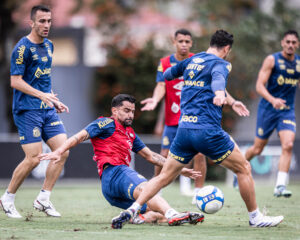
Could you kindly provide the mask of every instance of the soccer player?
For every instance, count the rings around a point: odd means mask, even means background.
[[[151,163],[162,166],[166,159],[160,155],[151,151],[141,140],[131,127],[134,116],[135,108],[135,97],[125,94],[119,94],[113,98],[111,106],[112,117],[101,117],[89,124],[87,127],[71,137],[55,151],[50,153],[40,155],[40,160],[54,160],[54,163],[62,161],[63,154],[76,145],[90,138],[94,149],[94,159],[97,163],[98,171],[102,185],[102,192],[107,201],[112,205],[124,209],[128,208],[141,193],[147,182],[145,178],[129,167],[131,159],[131,151],[136,152]],[[157,195],[152,198],[147,200],[147,204],[142,204],[141,213],[152,210],[151,214],[145,214],[146,220],[156,218],[163,220],[164,216],[170,225],[177,225],[187,223],[195,224],[204,220],[204,216],[200,213],[179,213],[172,208],[161,196]],[[181,173],[192,178],[199,177],[200,173],[191,169],[183,168]],[[112,220],[112,228],[122,228],[123,222],[115,222]]]
[[[230,96],[226,96],[226,86],[228,75],[231,69],[231,64],[225,60],[231,50],[234,36],[223,30],[217,30],[211,38],[210,46],[206,52],[201,52],[183,61],[169,69],[163,75],[168,81],[179,76],[184,76],[184,85],[181,96],[181,115],[176,136],[171,146],[167,161],[159,175],[151,179],[138,198],[129,208],[121,213],[115,220],[119,222],[130,220],[147,200],[154,196],[161,188],[169,184],[180,172],[184,165],[190,161],[194,155],[200,152],[209,157],[216,163],[231,170],[237,175],[240,193],[246,205],[249,215],[249,224],[253,227],[267,227],[276,226],[283,220],[283,216],[274,217],[264,216],[259,210],[256,201],[254,186],[254,182],[251,173],[251,168],[250,164],[241,153],[237,145],[229,135],[221,128],[222,106],[226,103],[233,106],[241,115],[248,115],[249,113],[243,104],[237,102]]]
[[[165,124],[162,139],[160,154],[166,158],[177,131],[180,114],[180,97],[182,88],[184,84],[183,78],[181,76],[172,81],[166,81],[163,76],[163,74],[168,68],[177,64],[181,61],[195,55],[190,52],[192,45],[192,35],[187,29],[178,29],[174,35],[174,45],[176,49],[175,53],[160,59],[157,71],[156,80],[157,83],[151,98],[144,99],[141,103],[146,105],[140,110],[145,111],[150,111],[154,110],[159,102],[165,97]],[[201,177],[195,180],[194,196],[198,190],[203,187],[206,175],[206,158],[201,154],[197,154],[194,158],[194,169],[201,171],[202,175]],[[190,195],[190,179],[180,175],[180,189],[182,194],[186,195]],[[155,165],[155,176],[159,174],[161,170],[161,167]],[[195,205],[195,195],[193,198],[193,202]]]
[[[276,184],[274,190],[274,196],[279,197],[281,196],[288,197],[292,196],[292,192],[286,189],[288,174],[291,162],[293,145],[294,144],[296,128],[294,100],[296,88],[299,82],[300,74],[300,57],[295,53],[299,46],[299,37],[297,32],[293,30],[285,32],[281,41],[282,51],[273,54],[266,57],[259,72],[256,87],[258,94],[262,97],[258,106],[256,132],[254,143],[246,152],[245,157],[249,161],[255,156],[260,154],[266,145],[270,136],[276,127],[280,139],[282,151],[279,161],[278,171]]]
[[[38,155],[42,152],[42,140],[44,140],[53,151],[64,142],[67,138],[63,124],[56,112],[68,112],[68,107],[61,102],[51,90],[51,68],[53,49],[53,44],[47,38],[51,25],[51,12],[49,8],[45,6],[39,5],[33,7],[31,11],[31,30],[30,34],[22,38],[16,45],[13,51],[11,59],[11,86],[14,90],[13,99],[13,117],[19,133],[21,146],[25,154],[25,158],[15,169],[7,189],[0,199],[0,204],[6,215],[12,218],[20,218],[22,217],[15,208],[14,202],[16,192],[24,180],[39,163]],[[56,165],[50,163],[47,168],[45,181],[41,190],[34,202],[34,208],[44,212],[50,216],[57,217],[62,216],[55,209],[50,200],[50,195],[55,183],[61,172],[65,161],[69,152],[65,152],[60,163]]]

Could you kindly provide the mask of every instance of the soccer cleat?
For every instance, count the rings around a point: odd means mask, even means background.
[[[269,216],[265,216],[261,214],[261,217],[254,223],[249,222],[250,227],[255,227],[259,228],[264,227],[274,227],[278,225],[283,221],[284,217],[282,216],[271,217]]]
[[[202,223],[204,220],[204,215],[201,213],[193,212],[189,212],[189,223],[195,225],[199,222]]]
[[[35,209],[46,213],[46,215],[54,217],[61,217],[61,214],[58,212],[56,210],[51,202],[52,201],[43,201],[36,199],[33,204],[33,206]]]
[[[292,196],[292,192],[286,189],[286,186],[282,185],[278,185],[280,186],[275,187],[274,192],[274,196],[279,197],[283,196],[287,198],[291,197]]]
[[[111,225],[113,229],[120,229],[124,226],[123,225],[130,221],[134,216],[135,215],[133,211],[129,209],[122,211],[120,214],[112,219],[112,225]]]
[[[139,224],[137,225],[145,223],[145,219],[143,215],[141,214],[139,214],[135,216],[130,220],[131,225],[132,224]]]
[[[18,212],[15,207],[14,203],[12,202],[5,202],[7,203],[3,202],[0,198],[0,204],[3,210],[8,217],[13,218],[22,218],[22,217]]]

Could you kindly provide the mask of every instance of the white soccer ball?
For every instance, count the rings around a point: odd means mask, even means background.
[[[197,192],[196,199],[196,204],[199,209],[203,212],[208,214],[212,214],[217,212],[218,211],[223,207],[224,201],[224,196],[221,190],[214,186],[210,185],[202,188]]]

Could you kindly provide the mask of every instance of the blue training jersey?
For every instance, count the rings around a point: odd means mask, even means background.
[[[295,55],[295,59],[292,61],[285,59],[281,53],[282,52],[278,52],[273,54],[275,62],[272,72],[268,80],[267,87],[268,92],[273,96],[279,98],[286,100],[287,109],[294,109],[294,103],[296,88],[298,84],[300,76],[300,57],[297,55]],[[272,104],[263,98],[262,98],[260,102],[260,107],[273,109]]]
[[[211,88],[212,78],[212,73],[217,72],[223,75],[223,76],[227,84],[228,75],[231,70],[231,64],[215,55],[204,52],[201,52],[179,63],[171,68],[171,73],[173,77],[184,76],[184,84],[181,95],[181,106],[180,104],[181,114],[179,123],[179,127],[183,128],[198,129],[206,129],[210,128],[221,127],[222,112],[222,108],[213,104],[213,99],[215,95]]]
[[[21,75],[23,80],[34,88],[43,92],[47,93],[51,93],[51,69],[53,49],[53,45],[51,41],[45,38],[43,43],[39,44],[32,43],[27,37],[23,37],[16,45],[12,53],[11,60],[11,64],[10,75]],[[13,112],[18,112],[22,110],[41,109],[49,109],[49,107],[39,99],[30,95],[24,93],[15,89],[14,88],[13,105]]]
[[[165,80],[163,76],[163,66],[161,61],[160,61],[157,69],[156,82],[164,82]],[[180,61],[176,59],[174,54],[173,54],[171,55],[170,56],[170,62],[171,66],[173,66],[180,62]]]

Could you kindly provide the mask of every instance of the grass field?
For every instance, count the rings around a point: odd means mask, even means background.
[[[268,215],[285,215],[284,222],[277,228],[255,229],[248,227],[248,214],[238,192],[222,183],[212,182],[210,183],[217,186],[225,193],[225,205],[221,211],[212,215],[206,215],[205,221],[201,224],[195,225],[186,225],[175,227],[170,227],[165,224],[155,225],[146,224],[142,225],[125,225],[122,230],[113,230],[110,226],[111,218],[118,214],[120,210],[109,205],[102,196],[100,185],[97,181],[85,182],[86,181],[71,184],[60,180],[55,189],[51,198],[56,208],[62,214],[62,218],[53,218],[47,217],[42,213],[33,210],[32,203],[38,192],[40,185],[25,183],[17,194],[16,203],[17,208],[23,216],[22,220],[9,219],[0,211],[0,239],[33,239],[46,240],[81,239],[85,240],[94,239],[128,239],[132,240],[141,239],[146,240],[161,239],[168,240],[201,239],[206,240],[249,239],[253,240],[268,239],[300,239],[300,183],[290,184],[290,188],[293,192],[293,197],[289,199],[276,198],[272,196],[273,187],[256,184],[258,203],[261,209],[266,208]],[[183,211],[197,211],[196,207],[191,204],[191,198],[179,195],[179,185],[173,183],[163,191],[163,195],[174,208]],[[1,184],[0,191],[2,195],[5,185]]]

